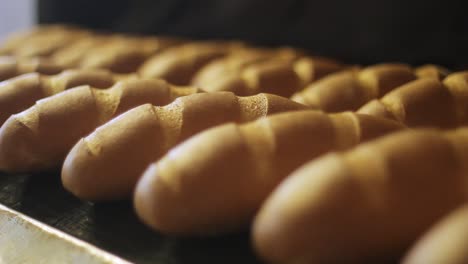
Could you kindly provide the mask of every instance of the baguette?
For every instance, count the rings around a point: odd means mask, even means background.
[[[228,124],[205,131],[193,137],[175,148],[159,161],[150,165],[139,182],[135,192],[134,201],[137,213],[144,222],[156,230],[167,233],[184,234],[206,234],[231,231],[245,227],[251,220],[263,201],[279,182],[294,169],[307,161],[331,150],[340,150],[349,148],[359,143],[402,128],[400,124],[387,120],[349,112],[330,115],[315,111],[302,111],[275,115],[243,125]]]
[[[14,51],[16,49],[24,42],[31,41],[36,37],[55,31],[60,30],[65,30],[65,27],[61,25],[43,25],[41,26],[37,26],[25,31],[16,32],[9,35],[7,37],[0,45],[0,55],[4,56],[5,55],[11,55]]]
[[[466,205],[447,215],[433,227],[416,243],[402,262],[404,264],[418,264],[422,263],[431,264],[436,264],[440,263],[447,264],[464,264],[468,263],[468,206]]]
[[[2,81],[22,75],[22,74],[36,72],[40,74],[48,75],[52,75],[57,74],[63,71],[64,69],[62,66],[50,60],[30,58],[31,59],[19,59],[9,56],[0,56],[0,81]]]
[[[467,123],[468,115],[468,72],[461,72],[451,74],[444,79],[443,83],[436,78],[424,78],[411,82],[392,91],[380,99],[371,101],[358,110],[358,112],[376,116],[384,117],[396,120],[410,127],[418,127],[431,126],[443,128],[453,128]]]
[[[203,67],[193,76],[191,83],[194,85],[199,85],[209,92],[222,91],[229,91],[237,94],[246,89],[246,84],[239,78],[241,70],[248,66],[256,63],[265,61],[273,57],[288,60],[293,60],[299,55],[294,50],[288,49],[279,49],[275,50],[271,49],[243,48],[242,49],[236,50],[225,56],[214,60]]]
[[[443,133],[435,130],[418,130],[395,133],[359,146],[344,153],[332,153],[306,164],[291,174],[269,197],[255,219],[253,230],[253,239],[256,250],[263,259],[273,263],[381,263],[390,256],[399,258],[406,248],[438,219],[465,201],[468,194],[468,128]]]
[[[58,50],[52,54],[49,58],[51,60],[55,63],[69,69],[70,68],[79,68],[81,61],[83,61],[90,52],[92,50],[99,46],[107,44],[112,40],[112,37],[101,35],[96,34],[91,37],[78,40]]]
[[[219,59],[201,69],[195,76],[192,83],[204,87],[206,91],[230,91],[241,96],[252,95],[263,92],[276,94],[282,96],[288,97],[311,82],[333,72],[340,70],[343,66],[329,59],[304,57],[298,59],[300,54],[293,50],[283,49],[269,51],[264,51],[236,54]]]
[[[0,125],[4,123],[7,118],[14,114],[22,111],[30,107],[38,100],[63,91],[66,89],[87,84],[97,88],[107,88],[113,85],[119,79],[131,78],[131,75],[114,75],[107,71],[101,70],[67,70],[57,75],[48,76],[35,73],[26,74],[4,81],[0,83]]]
[[[0,170],[10,172],[36,172],[60,167],[66,155],[75,143],[98,127],[117,115],[134,107],[147,103],[155,105],[166,105],[177,97],[198,92],[198,88],[184,88],[174,87],[161,80],[130,80],[119,82],[108,89],[96,89],[89,86],[81,86],[38,101],[30,108],[9,118],[0,129]]]
[[[442,80],[450,74],[450,70],[438,65],[428,64],[415,68],[415,73],[418,78],[435,78],[439,80]]]
[[[180,142],[205,129],[227,122],[247,122],[273,113],[305,109],[305,106],[275,95],[264,94],[248,97],[237,97],[233,94],[228,92],[196,94],[176,99],[173,103],[163,107],[155,107],[151,105],[144,105],[131,110],[102,126],[76,144],[66,158],[62,171],[62,181],[65,188],[80,198],[91,200],[107,200],[129,198],[139,177],[149,163],[160,158],[171,148]]]
[[[114,36],[108,41],[96,46],[84,55],[79,64],[79,68],[93,68],[106,69],[116,73],[131,73],[137,71],[140,66],[151,56],[179,42],[174,39],[168,39],[151,37],[144,37]]]
[[[47,57],[52,55],[53,53],[69,44],[73,43],[82,39],[92,37],[92,33],[86,30],[75,27],[59,25],[52,25],[48,26],[41,26],[28,31],[15,34],[9,37],[0,48],[0,55],[11,55],[17,57]]]
[[[347,70],[329,75],[317,82],[313,83],[301,91],[295,94],[291,97],[294,101],[313,106],[326,112],[354,111],[367,102],[375,98],[379,98],[393,89],[399,86],[415,79],[416,77],[413,71],[409,66],[402,64],[378,64],[361,70],[357,69],[351,70]]]
[[[234,49],[239,48],[239,45],[230,43],[189,43],[187,44],[181,45],[169,48],[151,57],[140,66],[138,73],[145,78],[161,78],[166,80],[171,83],[178,85],[189,85],[196,72],[209,62],[226,55]]]

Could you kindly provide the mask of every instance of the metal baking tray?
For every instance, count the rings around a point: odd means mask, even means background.
[[[255,257],[251,249],[248,232],[213,237],[183,238],[164,236],[148,228],[138,221],[130,201],[124,201],[108,203],[94,203],[78,200],[63,189],[58,172],[29,175],[16,175],[4,174],[0,175],[0,263],[149,263],[168,264],[191,263],[261,263]]]

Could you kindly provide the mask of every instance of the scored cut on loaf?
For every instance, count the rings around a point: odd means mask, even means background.
[[[229,92],[214,92],[208,93],[194,94],[176,99],[173,103],[163,107],[157,107],[150,105],[144,105],[133,109],[127,112],[98,128],[94,132],[82,139],[72,148],[65,161],[62,170],[62,181],[65,188],[80,198],[91,200],[102,200],[125,199],[130,197],[138,179],[149,163],[159,159],[171,148],[182,141],[205,129],[228,122],[247,122],[271,114],[281,112],[307,109],[307,107],[282,97],[268,94],[262,94],[246,97],[238,97]]]
[[[296,263],[382,263],[389,258],[398,259],[413,242],[438,219],[466,201],[468,193],[468,127],[446,132],[428,129],[412,130],[395,133],[358,146],[343,153],[331,153],[304,165],[291,174],[269,197],[256,217],[253,228],[253,241],[257,252],[263,259],[273,263],[291,262]]]
[[[364,141],[404,128],[398,122],[348,112],[336,114],[327,114],[316,111],[300,111],[274,115],[241,125],[228,124],[204,131],[174,148],[160,160],[151,164],[140,179],[135,192],[134,201],[137,214],[146,224],[161,232],[187,235],[192,234],[207,234],[232,231],[245,227],[250,222],[263,201],[279,182],[293,170],[309,160],[332,150],[344,150]]]
[[[428,231],[417,242],[406,255],[402,262],[404,264],[436,263],[453,264],[463,264],[468,263],[468,205],[466,204],[458,208],[440,220]]]
[[[38,100],[61,92],[67,89],[82,85],[90,85],[97,88],[110,88],[117,80],[136,78],[132,75],[121,75],[113,74],[105,70],[66,70],[56,75],[43,75],[36,73],[30,73],[22,75],[0,82],[0,125],[13,114],[23,111],[33,105]]]
[[[175,87],[162,80],[139,80],[119,81],[109,89],[98,89],[87,86],[77,87],[38,101],[30,108],[20,113],[11,116],[0,129],[0,170],[10,172],[36,172],[60,167],[67,153],[78,140],[91,132],[98,126],[103,124],[119,114],[132,108],[143,104],[166,105],[178,97],[199,92],[198,88]]]
[[[431,126],[443,128],[454,128],[458,126],[467,124],[468,118],[468,72],[457,72],[447,76],[442,82],[436,78],[422,78],[399,87],[379,99],[373,100],[360,108],[357,112],[396,120],[410,127],[418,127]]]

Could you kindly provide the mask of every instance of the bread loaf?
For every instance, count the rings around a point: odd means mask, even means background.
[[[114,34],[107,35],[95,34],[92,37],[81,39],[56,51],[50,56],[50,60],[66,68],[93,68],[106,69],[118,73],[127,73],[136,71],[140,64],[150,56],[170,46],[175,45],[181,41],[177,39],[157,37],[142,37]]]
[[[196,72],[190,83],[206,88],[204,89],[209,92],[222,91],[229,91],[238,94],[242,93],[246,88],[246,84],[240,78],[242,69],[256,63],[265,61],[273,57],[277,59],[282,59],[287,61],[296,59],[298,57],[298,53],[294,50],[290,49],[268,49],[252,48],[248,47],[232,51],[226,56],[213,60]]]
[[[26,32],[10,36],[0,48],[0,55],[9,55],[21,58],[28,57],[46,57],[56,64],[64,68],[93,68],[106,69],[118,73],[128,73],[136,71],[141,64],[150,56],[155,54],[165,48],[181,42],[180,39],[159,37],[148,37],[117,34],[102,34],[81,29],[75,27],[56,25],[49,26],[41,26]]]
[[[28,31],[15,34],[11,36],[4,42],[0,48],[0,55],[10,55],[18,57],[47,57],[51,55],[56,51],[65,46],[80,40],[84,38],[88,38],[92,36],[92,33],[86,30],[75,27],[59,25],[51,25],[47,26],[41,26]]]
[[[189,43],[187,44],[181,45],[166,49],[150,58],[140,67],[138,71],[141,76],[147,78],[161,78],[166,80],[171,83],[178,85],[188,85],[196,72],[209,62],[217,58],[227,55],[230,51],[239,47],[238,45],[226,43]]]
[[[310,105],[327,112],[354,111],[367,102],[375,98],[379,98],[393,89],[399,86],[415,79],[416,77],[413,71],[409,66],[402,64],[378,64],[361,70],[357,69],[343,71],[329,75],[317,82],[313,83],[301,91],[292,96],[292,100],[308,105]]]
[[[81,39],[67,45],[54,52],[49,58],[53,62],[66,68],[79,68],[81,61],[85,60],[86,56],[93,50],[97,47],[108,44],[113,38],[109,36],[95,34],[91,37]],[[99,53],[98,56],[102,56]]]
[[[142,64],[146,60],[151,56],[178,42],[178,41],[174,39],[150,37],[144,37],[114,36],[104,43],[97,45],[88,52],[86,54],[81,60],[78,66],[85,69],[92,68],[107,69],[116,73],[128,73],[135,72]]]
[[[166,105],[179,96],[195,93],[199,90],[195,88],[184,88],[174,87],[161,80],[130,80],[119,82],[109,89],[96,89],[89,86],[81,86],[38,101],[30,108],[9,118],[0,129],[0,170],[11,172],[33,172],[56,168],[60,167],[67,153],[78,140],[86,135],[115,116],[134,107],[147,103],[155,105]]]
[[[438,65],[428,64],[415,68],[415,73],[418,78],[435,78],[441,80],[442,80],[450,74],[450,70]]]
[[[358,112],[393,119],[411,127],[416,127],[431,126],[445,128],[453,128],[468,123],[468,72],[460,72],[452,74],[445,78],[443,83],[436,78],[424,78],[413,81],[392,91],[380,99],[371,101],[358,110]]]
[[[0,56],[0,82],[23,74],[28,73],[36,72],[40,74],[48,75],[52,75],[57,74],[64,70],[62,66],[50,60],[29,58],[25,59],[20,59],[9,56]]]
[[[33,73],[26,74],[4,81],[0,83],[0,125],[11,115],[22,111],[30,107],[38,100],[63,91],[66,89],[82,85],[90,85],[97,88],[107,88],[113,85],[119,79],[131,78],[131,75],[114,75],[107,71],[101,70],[67,70],[59,74],[50,76]]]
[[[155,107],[151,105],[144,105],[131,110],[102,126],[76,144],[66,158],[62,171],[62,181],[66,189],[82,199],[97,200],[107,200],[125,198],[129,198],[139,177],[149,163],[157,160],[176,144],[205,129],[227,122],[247,122],[273,113],[296,110],[305,109],[305,106],[275,95],[264,94],[248,97],[237,97],[233,94],[228,92],[218,92],[214,93],[196,94],[179,98],[169,105],[162,107]]]
[[[465,205],[446,216],[430,229],[416,244],[402,262],[404,264],[418,264],[422,263],[433,264],[439,263],[450,264],[463,264],[468,263],[468,206]]]
[[[159,161],[150,165],[139,182],[135,192],[135,207],[140,218],[154,229],[167,233],[186,234],[203,234],[235,230],[244,227],[250,222],[263,201],[279,182],[293,170],[305,162],[329,151],[347,149],[361,142],[403,128],[398,123],[387,120],[349,112],[330,115],[315,111],[301,111],[275,115],[242,125],[229,124],[204,131],[173,149]]]
[[[332,153],[304,165],[289,176],[273,193],[266,201],[256,218],[253,229],[253,238],[256,251],[267,261],[274,263],[381,263],[389,257],[399,258],[404,251],[414,241],[438,219],[465,201],[468,194],[468,129],[464,128],[445,133],[433,130],[418,130],[395,133],[359,146],[344,153]]]
[[[195,76],[192,83],[201,86],[207,91],[231,91],[238,95],[251,95],[263,92],[272,93],[283,96],[288,97],[293,93],[301,89],[306,85],[330,73],[340,70],[344,67],[338,63],[328,59],[319,58],[304,57],[297,59],[302,55],[295,50],[287,49],[280,49],[276,50],[256,50],[248,52],[235,52],[229,56],[214,61],[201,69]]]

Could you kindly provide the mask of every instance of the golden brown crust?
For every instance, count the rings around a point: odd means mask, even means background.
[[[365,114],[388,119],[398,121],[397,117],[391,112],[387,106],[383,104],[380,100],[376,99],[370,101],[360,108],[357,112],[363,114]]]
[[[130,177],[125,177],[141,166],[145,167],[151,161],[150,156],[159,154],[156,149],[150,147],[158,145],[160,140],[164,138],[159,125],[159,120],[152,105],[147,104],[133,109],[123,114],[100,127],[87,137],[82,139],[72,148],[63,165],[61,178],[64,187],[78,197],[84,199],[103,199],[108,197],[121,198],[123,193],[131,192],[135,180]],[[125,163],[117,164],[113,162],[120,159]],[[119,138],[118,142],[114,138]],[[131,146],[139,146],[134,148]]]
[[[11,116],[0,129],[0,168],[4,171],[36,171],[52,169],[60,166],[66,155],[76,141],[89,133],[98,126],[108,121],[113,117],[129,109],[145,103],[150,103],[156,105],[165,105],[171,102],[174,98],[172,91],[172,87],[162,80],[130,80],[125,82],[120,82],[108,89],[97,89],[86,86],[77,87],[36,102],[34,106],[18,114]],[[14,146],[14,142],[30,142],[19,149]],[[17,131],[19,129],[23,130],[27,128],[30,132],[24,133]],[[198,89],[190,89],[195,93]]]
[[[235,50],[228,55],[214,60],[203,67],[196,73],[192,80],[192,84],[202,86],[207,92],[222,91],[229,91],[241,95],[246,93],[247,86],[244,81],[240,76],[241,71],[247,66],[257,62],[266,60],[273,56],[280,56],[282,55],[280,51],[266,50],[262,49],[244,48],[246,49]]]
[[[33,29],[28,32],[23,32],[10,36],[2,46],[1,55],[12,55],[18,57],[38,57],[49,56],[63,47],[81,39],[90,37],[92,33],[86,30],[74,27],[58,25],[52,25],[48,26],[41,26]]]
[[[415,74],[420,78],[434,78],[440,80],[442,80],[450,74],[450,70],[444,67],[438,65],[430,64],[426,64],[415,69]]]
[[[46,57],[56,64],[64,68],[93,68],[106,69],[116,73],[128,73],[136,71],[139,67],[147,58],[168,47],[180,43],[180,40],[172,38],[163,38],[135,36],[119,34],[102,34],[83,30],[76,28],[60,26],[42,26],[31,31],[9,38],[2,48],[1,54],[14,56],[20,58],[29,58]]]
[[[200,133],[175,148],[158,162],[154,163],[144,175],[137,187],[135,195],[135,205],[142,220],[153,228],[163,232],[185,234],[222,232],[240,228],[249,222],[265,198],[286,175],[306,161],[332,150],[346,149],[361,142],[401,128],[398,123],[369,116],[364,116],[348,113],[329,115],[315,111],[300,111],[279,114],[242,125],[235,126],[231,124],[218,127]]]
[[[16,77],[0,83],[0,126],[13,114],[23,111],[40,99],[49,96],[43,88],[40,75],[35,73],[31,73]]]
[[[163,107],[156,107],[151,110],[149,106],[141,106],[121,115],[116,119],[102,126],[76,145],[68,156],[62,171],[62,177],[65,187],[79,197],[84,199],[101,200],[129,197],[136,182],[150,161],[154,161],[163,156],[167,151],[178,143],[203,130],[227,122],[247,122],[272,113],[304,109],[307,107],[278,96],[263,94],[242,98],[228,92],[198,94],[182,97]],[[90,147],[94,149],[101,149],[92,155],[84,155]],[[79,180],[83,177],[88,177],[94,181]],[[135,157],[128,160],[129,154]]]
[[[382,96],[389,91],[416,78],[412,70],[409,66],[402,64],[378,64],[360,70],[353,69],[329,75],[317,82],[313,83],[301,91],[292,96],[293,100],[309,105],[315,106],[327,112],[336,112],[352,110],[356,110],[365,103],[371,100]]]
[[[319,57],[302,57],[295,62],[294,69],[300,78],[302,82],[302,87],[304,87],[308,84],[312,82],[320,79],[325,76],[334,72],[338,72],[344,68],[344,65],[336,61],[330,59]]]
[[[421,238],[417,242],[412,248],[402,262],[404,264],[434,263],[455,264],[463,264],[468,262],[468,206],[464,206],[459,208],[443,218],[434,226]]]
[[[92,68],[107,69],[116,73],[130,73],[134,72],[151,56],[165,49],[166,48],[178,43],[178,42],[174,40],[154,38],[140,38],[125,36],[120,37],[114,37],[101,44],[96,46],[88,52],[85,55],[80,61],[78,66],[82,68]]]
[[[443,81],[443,83],[448,90],[449,90],[453,97],[456,103],[456,106],[458,122],[464,124],[468,121],[468,71],[464,71],[453,73],[447,76]]]
[[[468,114],[467,108],[468,98],[468,73],[464,72],[450,74],[442,83],[438,78],[422,78],[408,83],[397,88],[390,92],[380,99],[372,101],[362,107],[358,112],[381,117],[389,117],[398,121],[410,127],[421,127],[428,126],[444,128],[453,128],[466,123]]]
[[[347,152],[330,154],[303,166],[290,175],[288,179],[279,186],[263,206],[255,221],[253,234],[254,244],[257,251],[264,259],[274,263],[290,262],[299,263],[341,263],[345,262],[366,263],[379,263],[389,256],[397,256],[440,217],[467,199],[466,175],[453,142],[465,143],[466,128],[462,133],[455,134],[450,141],[447,134],[432,130],[407,131],[393,134],[359,146]]]
[[[166,80],[171,83],[178,85],[189,85],[196,72],[209,62],[218,58],[225,56],[234,46],[223,43],[189,43],[186,44],[166,49],[150,58],[140,67],[138,71],[140,75],[146,78],[161,78]]]
[[[132,76],[122,76],[114,75],[107,71],[103,70],[67,70],[55,75],[43,75],[36,73],[29,73],[4,81],[0,83],[0,111],[0,125],[11,115],[25,110],[34,104],[38,100],[61,92],[67,89],[83,85],[89,85],[98,88],[110,88],[118,79],[128,79]]]
[[[274,59],[251,65],[245,68],[241,75],[244,80],[247,84],[247,95],[253,95],[262,92],[274,94],[286,97],[290,97],[295,92],[300,89],[302,84],[300,78],[294,70],[294,66],[293,62],[286,60]]]
[[[230,91],[241,96],[252,95],[263,92],[288,97],[302,88],[309,83],[337,70],[343,68],[343,66],[334,61],[320,58],[301,57],[299,52],[291,50],[251,50],[247,49],[243,51],[234,52],[229,56],[217,60],[201,69],[193,79],[193,83],[202,87],[206,87],[206,91]]]
[[[12,78],[16,77],[23,74],[36,72],[40,74],[48,75],[52,75],[57,74],[64,70],[64,67],[50,60],[44,59],[30,58],[24,59],[20,59],[9,56],[0,56],[0,81],[3,81]]]
[[[339,112],[343,110],[354,110],[368,100],[369,96],[365,95],[362,88],[356,79],[354,71],[342,71],[342,72],[331,74],[305,88],[302,92],[297,93],[290,98],[295,101],[310,105],[328,112]]]

